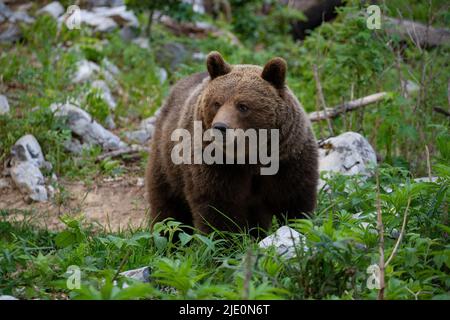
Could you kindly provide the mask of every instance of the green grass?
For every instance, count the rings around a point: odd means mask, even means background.
[[[3,210],[0,225],[0,294],[12,294],[20,298],[129,299],[354,299],[374,299],[378,290],[367,289],[367,267],[378,262],[378,236],[376,226],[376,188],[375,177],[365,181],[357,177],[335,176],[329,180],[330,192],[320,192],[318,214],[311,220],[293,220],[290,225],[306,236],[306,244],[311,250],[304,251],[298,248],[297,257],[287,260],[278,256],[273,249],[259,249],[256,240],[245,233],[204,235],[189,232],[190,228],[170,219],[157,225],[152,233],[146,226],[110,233],[95,226],[84,223],[82,218],[64,216],[60,219],[67,225],[63,231],[36,230],[32,225],[32,216],[21,222],[11,220],[10,212]],[[448,244],[448,228],[443,224],[447,216],[450,182],[450,167],[441,166],[442,175],[437,182],[413,183],[405,171],[390,167],[380,168],[381,192],[381,207],[385,232],[385,252],[387,258],[393,250],[409,199],[410,203],[405,234],[398,251],[386,270],[386,299],[447,299],[450,286],[450,248]],[[118,282],[112,283],[120,265],[121,271],[149,265],[151,272],[150,283],[144,284],[118,277]],[[81,269],[81,289],[68,290],[66,282],[68,267],[74,265]],[[129,283],[130,287],[122,289],[123,282]]]

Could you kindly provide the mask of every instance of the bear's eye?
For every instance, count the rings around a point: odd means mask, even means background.
[[[221,106],[222,105],[218,102],[214,102],[212,106],[213,106],[214,109],[219,109]]]
[[[244,113],[248,111],[248,109],[249,109],[247,105],[243,103],[238,103],[236,106],[239,111]]]

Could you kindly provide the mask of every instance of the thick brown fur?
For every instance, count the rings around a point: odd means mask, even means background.
[[[236,230],[257,227],[267,230],[271,226],[272,217],[303,218],[305,213],[311,214],[316,207],[316,192],[318,180],[318,157],[317,144],[309,120],[300,103],[285,84],[286,62],[280,58],[275,58],[268,62],[264,68],[252,65],[228,65],[218,53],[213,51],[207,58],[207,72],[194,74],[179,81],[173,88],[163,107],[156,123],[156,128],[151,144],[151,151],[146,176],[146,181],[153,223],[171,217],[205,232],[211,231],[211,226],[220,230]],[[171,133],[178,128],[183,128],[193,133],[193,120],[202,121],[204,130],[211,128],[213,123],[224,122],[232,129],[280,129],[280,154],[279,171],[274,175],[262,175],[250,165],[211,164],[174,164],[171,159],[171,152],[177,141],[171,141]],[[249,109],[244,113],[236,107],[243,104]]]

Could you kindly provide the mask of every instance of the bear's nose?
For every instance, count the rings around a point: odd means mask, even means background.
[[[213,124],[212,128],[215,129],[219,130],[222,134],[226,134],[226,130],[229,128],[227,124],[220,122],[218,122]]]

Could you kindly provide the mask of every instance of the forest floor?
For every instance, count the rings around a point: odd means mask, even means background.
[[[27,203],[18,189],[10,187],[0,190],[0,196],[2,200],[0,204],[0,210],[7,209],[11,212],[8,219],[20,220],[27,219],[31,217],[33,224],[53,230],[62,230],[64,226],[59,217],[66,212],[72,215],[83,214],[87,222],[95,224],[109,232],[114,232],[130,227],[135,228],[145,226],[148,220],[148,204],[142,179],[134,176],[122,176],[113,178],[101,178],[92,183],[65,181],[59,182],[65,192],[64,200],[58,203],[54,201],[42,203]]]

